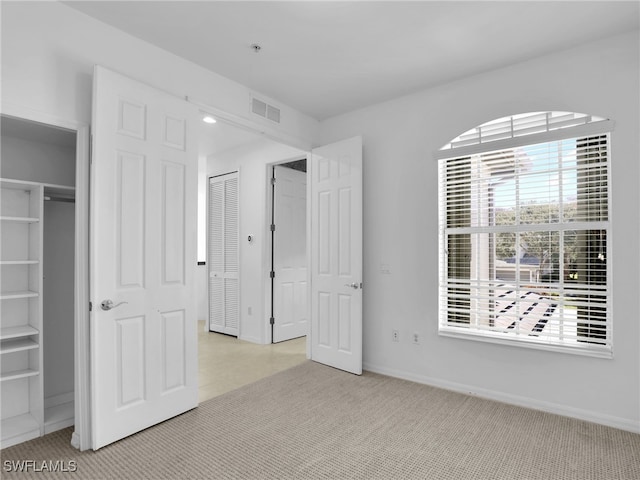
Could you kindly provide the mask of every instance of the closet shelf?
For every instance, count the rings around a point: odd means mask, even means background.
[[[0,265],[34,265],[39,263],[39,261],[37,260],[0,260]]]
[[[0,220],[4,222],[23,223],[36,223],[40,221],[40,219],[36,217],[28,217],[6,216],[0,216]]]
[[[32,414],[28,413],[4,419],[1,422],[3,442],[3,448],[5,438],[8,439],[18,436],[27,436],[31,432],[35,434],[34,436],[39,436],[40,427],[39,423]]]
[[[73,202],[77,192],[74,186],[76,154],[74,147],[60,151],[51,151],[47,142],[48,127],[41,125],[34,129],[30,122],[2,118],[21,128],[23,145],[13,145],[11,158],[5,158],[7,169],[19,173],[22,179],[0,178],[0,231],[2,284],[0,290],[0,362],[2,366],[0,377],[2,395],[1,408],[0,449],[36,438],[74,423],[73,392],[73,347],[73,310],[75,289],[65,287],[75,283],[75,244],[69,240],[75,231],[76,208],[59,202]],[[67,385],[72,390],[62,395],[54,395],[61,385]],[[77,139],[76,132],[62,135],[69,140]],[[65,185],[45,182],[48,180],[61,181]],[[51,169],[52,161],[56,164],[55,172]],[[42,317],[46,311],[46,327]],[[5,134],[3,122],[2,141]]]
[[[19,189],[24,189],[39,188],[40,186],[44,187],[45,192],[51,191],[52,192],[75,192],[75,187],[73,186],[49,183],[36,182],[32,181],[20,180],[5,178],[0,178],[0,187],[4,188]]]
[[[8,339],[25,337],[33,335],[38,335],[39,331],[35,328],[26,324],[25,326],[8,327],[0,329],[0,340],[6,340]]]
[[[70,426],[74,424],[74,402],[72,401],[63,404],[45,408],[44,413],[44,433],[46,434]]]
[[[34,349],[39,347],[38,343],[28,338],[18,338],[14,339],[8,340],[3,341],[0,347],[0,354],[5,354]]]
[[[40,371],[31,369],[27,369],[23,370],[12,371],[4,373],[0,376],[0,381],[7,381],[39,375]]]
[[[39,292],[29,291],[16,291],[14,292],[4,292],[0,293],[0,300],[27,298],[35,297],[39,296]]]

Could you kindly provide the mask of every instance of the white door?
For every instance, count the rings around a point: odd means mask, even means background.
[[[238,172],[209,178],[208,262],[209,282],[209,330],[216,332],[237,336],[239,332],[239,221]]]
[[[93,138],[91,176],[90,273],[92,310],[91,317],[91,361],[92,445],[96,449],[197,406],[197,309],[195,284],[196,246],[197,141],[196,134],[197,111],[188,103],[98,66],[94,70]]]
[[[274,222],[275,228],[273,250],[274,281],[273,286],[274,327],[273,342],[279,342],[307,335],[308,331],[307,285],[306,198],[306,173],[282,166],[275,166],[274,171],[275,178],[274,195]]]
[[[310,166],[311,170],[311,221],[310,226],[311,280],[310,296],[311,312],[311,358],[315,361],[357,374],[362,374],[362,165],[362,140],[360,136],[312,150]]]

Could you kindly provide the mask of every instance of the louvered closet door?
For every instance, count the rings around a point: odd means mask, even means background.
[[[209,178],[209,245],[208,254],[209,276],[209,330],[216,332],[237,336],[239,332],[239,254],[238,191],[238,175],[236,171],[235,173]]]

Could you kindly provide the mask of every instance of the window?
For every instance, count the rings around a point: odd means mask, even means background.
[[[560,112],[544,112],[519,115],[487,123],[458,137],[439,151],[440,313],[439,330],[441,334],[605,356],[611,356],[611,334],[608,245],[610,241],[609,203],[609,141],[610,121],[579,114]]]

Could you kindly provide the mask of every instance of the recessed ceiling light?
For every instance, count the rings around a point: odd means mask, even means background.
[[[214,124],[216,123],[216,119],[213,117],[209,115],[205,115],[203,118],[203,121],[206,123],[210,124]]]

